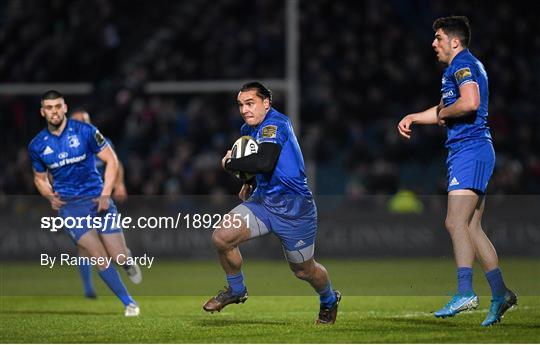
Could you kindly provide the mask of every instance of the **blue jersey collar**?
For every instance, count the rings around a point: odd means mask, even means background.
[[[456,59],[460,56],[470,53],[469,49],[468,48],[464,48],[464,49],[454,56],[454,57],[451,62],[450,65],[456,61]]]
[[[257,125],[252,127],[250,126],[251,128],[255,130],[259,128],[265,121],[269,116],[273,115],[276,111],[273,107],[270,107],[268,111],[262,121]]]
[[[58,137],[60,137],[65,133],[69,126],[71,122],[71,121],[66,115],[66,125],[62,131],[62,132],[57,135],[50,132],[47,125],[45,129],[46,129],[47,133],[52,136],[60,138]]]

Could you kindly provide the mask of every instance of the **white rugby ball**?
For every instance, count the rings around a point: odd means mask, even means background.
[[[235,159],[241,158],[258,152],[258,145],[254,138],[246,135],[239,138],[233,145],[232,150],[231,157]],[[234,172],[234,175],[238,178],[244,180],[248,180],[250,179],[255,175],[241,172]]]

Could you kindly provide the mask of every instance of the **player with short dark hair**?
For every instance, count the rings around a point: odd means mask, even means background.
[[[248,82],[241,86],[240,92],[252,91],[253,90],[255,91],[257,96],[262,99],[268,99],[270,106],[272,103],[273,99],[273,95],[270,89],[258,82]]]
[[[326,268],[314,260],[314,245],[317,229],[317,210],[312,194],[308,187],[303,157],[291,124],[287,116],[280,113],[271,106],[272,96],[271,91],[259,82],[251,82],[242,86],[238,95],[237,100],[240,112],[245,122],[241,129],[241,135],[248,135],[254,138],[259,145],[257,153],[236,159],[232,158],[230,149],[222,160],[222,165],[227,171],[255,174],[256,188],[252,191],[251,183],[244,183],[239,194],[243,202],[229,212],[230,216],[241,215],[242,222],[240,226],[224,222],[214,231],[212,239],[228,282],[229,287],[208,300],[203,306],[204,310],[211,312],[219,311],[228,304],[245,302],[248,296],[241,267],[243,262],[238,245],[253,238],[272,232],[280,239],[291,269],[297,277],[310,283],[320,297],[320,310],[316,323],[321,324],[332,324],[336,321],[338,305],[342,295],[333,289]]]
[[[34,182],[40,194],[49,200],[53,209],[58,211],[62,218],[74,217],[72,218],[101,217],[104,227],[98,232],[83,222],[66,230],[75,244],[85,249],[91,257],[99,259],[98,264],[99,275],[125,306],[125,316],[139,316],[140,309],[125,287],[114,265],[107,266],[105,258],[117,258],[119,254],[128,255],[121,229],[113,226],[112,222],[105,222],[105,213],[116,214],[116,208],[110,197],[117,173],[118,165],[116,155],[100,132],[92,125],[67,119],[66,115],[67,107],[63,95],[55,90],[49,90],[41,97],[41,113],[48,125],[33,138],[28,147],[34,173]],[[106,167],[103,181],[95,166],[96,157],[105,162]],[[48,172],[52,175],[53,185],[49,181]]]
[[[85,262],[86,263],[79,263],[78,267],[81,278],[83,282],[84,293],[87,298],[95,298],[97,297],[92,281],[92,272],[91,265]],[[118,202],[124,202],[127,198],[127,192],[124,180],[124,171],[122,163],[118,159],[118,170],[113,189],[112,198]],[[82,108],[77,108],[71,112],[71,119],[89,124],[91,124],[91,119],[88,111]],[[142,278],[142,274],[139,267],[136,264],[126,267],[127,274],[133,282],[137,284],[141,282]],[[106,164],[98,158],[96,161],[96,167],[101,176],[104,176]],[[79,256],[88,257],[89,253],[82,247],[78,246],[78,252]],[[114,152],[114,146],[110,139],[106,138],[106,139],[110,147]],[[128,255],[132,255],[128,247],[127,251]]]
[[[484,270],[492,292],[492,303],[486,319],[482,322],[482,326],[488,326],[500,321],[506,310],[517,304],[517,296],[505,286],[499,266],[497,254],[492,244],[482,229],[481,221],[485,205],[485,193],[495,165],[495,154],[487,121],[488,113],[488,77],[483,65],[468,49],[471,34],[468,18],[461,16],[453,16],[437,19],[433,25],[435,36],[432,45],[439,61],[447,66],[442,77],[441,98],[439,104],[419,113],[406,115],[398,124],[398,131],[403,137],[410,139],[413,124],[436,124],[447,127],[448,208],[445,225],[452,239],[455,260],[457,267],[458,291],[446,306],[434,313],[436,317],[451,317],[464,310],[475,309],[478,305],[478,298],[472,287],[472,267],[476,256]]]
[[[435,20],[432,26],[435,33],[440,29],[448,35],[449,34],[459,39],[463,48],[468,48],[471,37],[471,31],[469,21],[467,17],[463,16],[451,16],[449,17],[445,17],[439,18]]]

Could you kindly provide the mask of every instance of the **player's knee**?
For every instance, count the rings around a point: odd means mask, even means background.
[[[292,267],[292,270],[294,274],[298,279],[305,280],[309,280],[312,278],[313,274],[313,269],[310,267]]]
[[[215,230],[212,236],[212,241],[215,248],[219,251],[226,251],[234,247],[234,239],[228,232],[221,229]]]
[[[308,270],[296,270],[298,271],[294,271],[295,276],[299,279],[304,280],[310,280],[312,276],[311,272]]]
[[[484,232],[484,231],[480,223],[470,223],[468,227],[468,229],[469,233],[478,234],[480,234]]]
[[[125,251],[119,251],[111,253],[110,254],[116,264],[121,265],[125,264],[126,258],[130,257],[130,255]]]
[[[108,268],[108,264],[107,264],[109,256],[105,253],[98,253],[100,254],[92,255],[93,258],[95,258],[97,268],[101,271]]]
[[[83,247],[86,254],[86,256],[96,258],[107,258],[108,256],[107,252],[106,251],[103,247],[95,246],[97,247],[88,246],[87,247]],[[97,262],[104,262],[107,260],[102,259],[101,260],[97,260]]]
[[[445,220],[445,228],[451,233],[457,231],[459,227],[459,223],[456,219],[451,217],[447,217]]]

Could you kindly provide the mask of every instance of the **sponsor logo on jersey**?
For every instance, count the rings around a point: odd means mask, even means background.
[[[445,98],[446,98],[454,96],[454,94],[453,90],[451,90],[444,92],[442,95],[443,100]]]
[[[305,243],[303,240],[299,240],[295,245],[294,247],[297,248],[302,246],[306,244]]]
[[[44,155],[48,155],[54,153],[54,152],[48,145],[42,153]]]
[[[86,154],[84,154],[79,156],[70,158],[65,158],[59,161],[52,164],[48,165],[49,169],[53,169],[76,163],[77,163],[86,159]],[[65,153],[67,156],[67,153],[63,152],[58,156]]]

